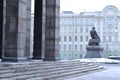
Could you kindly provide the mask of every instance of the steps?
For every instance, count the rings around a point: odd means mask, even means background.
[[[7,63],[5,64],[1,63],[0,66],[0,80],[64,80],[64,79],[78,76],[89,73],[95,71],[101,70],[104,68],[97,65],[95,65],[88,63],[83,63],[78,60],[74,60],[76,61],[55,61],[51,62],[47,61],[34,61],[22,63]]]

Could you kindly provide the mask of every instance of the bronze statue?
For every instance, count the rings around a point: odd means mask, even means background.
[[[100,38],[97,33],[95,29],[95,27],[93,27],[91,31],[90,29],[91,40],[90,38],[88,45],[91,46],[99,46],[100,40]]]

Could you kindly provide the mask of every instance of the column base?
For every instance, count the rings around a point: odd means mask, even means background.
[[[47,58],[43,58],[43,61],[59,61],[61,59],[57,59]]]
[[[2,58],[1,62],[20,62],[29,61],[29,59],[25,58]]]

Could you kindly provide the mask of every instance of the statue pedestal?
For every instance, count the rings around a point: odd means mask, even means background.
[[[86,52],[85,58],[101,58],[103,54],[103,48],[99,46],[86,46],[87,54]]]

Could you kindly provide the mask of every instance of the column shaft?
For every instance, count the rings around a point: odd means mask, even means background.
[[[3,37],[3,57],[2,61],[6,61],[8,62],[12,61],[15,62],[25,60],[27,60],[29,57],[30,51],[29,53],[30,45],[29,47],[30,43],[29,45],[30,38],[29,34],[30,28],[30,20],[31,4],[31,0],[3,0],[6,2],[4,2],[5,7],[4,12],[5,16],[4,17],[4,21],[5,25],[4,23],[3,34],[4,34]],[[27,42],[28,40],[28,44]]]
[[[46,9],[45,21],[46,19],[45,24],[45,55],[44,60],[50,61],[54,61],[59,60],[59,14],[60,4],[60,0],[46,0],[46,7],[45,5]]]

